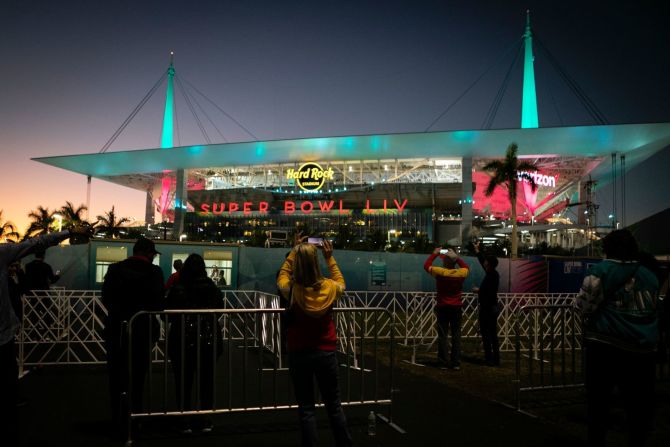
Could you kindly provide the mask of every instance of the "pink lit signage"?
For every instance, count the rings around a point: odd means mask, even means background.
[[[249,215],[256,212],[261,214],[268,213],[269,209],[269,202],[263,201],[257,203],[251,202],[220,202],[204,203],[200,205],[200,215],[215,215],[239,213],[240,212],[244,215]],[[336,212],[342,214],[349,214],[350,210],[344,208],[342,200],[316,201],[295,201],[287,200],[283,202],[283,213],[289,215],[296,213],[308,215],[313,212],[318,213],[329,213]],[[400,215],[408,203],[408,199],[395,199],[389,200],[385,199],[380,203],[376,205],[380,208],[372,208],[370,200],[366,200],[366,204],[364,212],[368,214],[382,213],[386,213],[392,210]]]

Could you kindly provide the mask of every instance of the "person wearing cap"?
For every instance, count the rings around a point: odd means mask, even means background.
[[[469,273],[469,267],[463,260],[459,258],[453,249],[448,249],[445,254],[441,255],[441,247],[436,247],[424,264],[424,269],[436,280],[436,299],[435,310],[437,321],[438,343],[438,364],[444,367],[449,367],[455,370],[460,370],[461,342],[462,294],[463,284]],[[443,260],[443,267],[432,266],[433,262],[439,255]],[[449,357],[448,340],[448,331],[451,331],[451,354]]]
[[[122,261],[110,265],[104,279],[102,290],[102,301],[108,312],[105,322],[104,336],[106,349],[112,419],[115,429],[122,431],[121,397],[124,392],[130,391],[131,399],[130,405],[133,412],[141,411],[143,390],[153,343],[152,335],[159,331],[158,323],[147,315],[136,318],[128,331],[124,330],[124,323],[128,323],[135,314],[142,311],[159,311],[164,309],[164,279],[162,270],[152,263],[154,258],[158,254],[154,242],[144,237],[140,237],[133,246],[133,255]],[[128,332],[132,335],[131,384],[127,384]]]
[[[27,239],[19,243],[8,243],[0,244],[0,432],[3,446],[19,446],[19,426],[17,404],[19,383],[15,339],[20,322],[12,306],[9,284],[9,266],[19,260],[40,250],[44,251],[47,247],[55,245],[67,238],[79,234],[90,237],[91,231],[89,227],[75,226],[65,231],[50,233]]]

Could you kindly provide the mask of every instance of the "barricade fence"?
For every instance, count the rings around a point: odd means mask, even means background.
[[[33,291],[23,297],[24,315],[19,338],[19,362],[21,367],[55,364],[99,364],[105,362],[103,335],[104,322],[107,312],[101,301],[100,290],[53,290]],[[415,352],[434,348],[433,343],[436,338],[434,306],[434,292],[347,291],[338,304],[342,307],[362,308],[377,307],[388,310],[394,317],[393,323],[378,329],[376,336],[381,339],[388,339],[392,336],[403,345],[411,347]],[[553,305],[570,305],[574,300],[576,294],[499,294],[502,309],[498,318],[501,352],[515,352],[514,327],[514,314],[524,305],[548,304]],[[280,309],[280,301],[277,295],[254,291],[238,291],[224,290],[224,309]],[[475,295],[466,292],[463,296],[462,340],[478,340],[480,336],[477,317],[478,308]],[[279,328],[272,326],[277,322],[270,320],[257,322],[263,330],[259,343],[281,360],[282,348],[276,336]],[[250,336],[250,328],[238,325],[235,320],[230,327],[223,326],[223,335],[228,338],[239,339]],[[357,321],[350,330],[354,333],[361,331],[370,336],[367,321]],[[155,361],[163,356],[159,348],[154,348]],[[349,342],[345,336],[339,339],[342,345]]]
[[[23,298],[23,318],[18,338],[20,372],[23,373],[25,367],[56,364],[97,364],[105,362],[105,352],[103,336],[104,324],[107,312],[100,299],[100,290],[79,290],[52,289],[29,291]]]
[[[120,406],[127,411],[128,444],[132,442],[132,421],[146,418],[181,417],[190,419],[193,424],[206,424],[205,417],[226,413],[272,411],[297,408],[290,375],[286,368],[282,368],[279,359],[263,340],[268,335],[282,346],[278,331],[270,332],[278,326],[284,310],[264,308],[245,309],[177,310],[138,313],[129,321],[128,354],[129,383],[133,383],[134,374],[146,375],[146,382],[139,396],[133,396],[131,389],[124,396]],[[387,421],[392,423],[394,339],[382,340],[377,334],[383,328],[392,327],[394,318],[388,310],[380,308],[335,308],[334,313],[339,323],[339,338],[348,340],[338,346],[339,380],[340,396],[343,406],[361,405],[384,406],[387,411]],[[153,331],[146,329],[146,325],[160,325],[167,330],[167,335],[159,341],[159,351],[167,354],[158,361],[151,355],[138,359],[133,350],[149,352],[148,346],[154,341],[142,339]],[[364,326],[368,329],[365,333],[354,329]]]
[[[584,386],[584,368],[581,331],[581,312],[574,306],[567,304],[557,305],[525,305],[518,309],[514,323],[516,352],[515,397],[517,411],[521,409],[522,393],[543,390],[555,390]]]
[[[577,294],[498,294],[502,309],[497,319],[501,352],[515,352],[516,370],[516,405],[520,407],[522,394],[529,391],[580,386],[583,381],[583,371],[580,316],[572,306]],[[18,355],[20,373],[33,366],[59,364],[104,364],[106,360],[103,332],[107,309],[102,305],[100,291],[54,289],[31,292],[24,296],[22,325],[18,338]],[[341,353],[358,352],[363,348],[359,344],[361,340],[395,341],[412,350],[412,362],[416,362],[416,354],[436,349],[435,315],[433,311],[435,294],[430,292],[347,291],[337,306],[355,309],[381,308],[393,316],[380,322],[372,314],[362,314],[355,319],[340,313],[335,315],[338,334],[338,349]],[[262,310],[258,317],[245,319],[225,313],[219,325],[223,339],[244,343],[253,343],[253,348],[263,353],[264,360],[273,362],[268,368],[287,369],[285,350],[281,339],[280,298],[276,295],[255,291],[236,291],[224,290],[224,310],[246,311],[252,309]],[[463,299],[462,339],[479,343],[476,296],[465,292]],[[670,377],[668,362],[670,348],[666,342],[658,356],[666,360],[658,364],[658,379],[667,381]],[[158,363],[167,361],[162,344],[157,342],[152,349],[152,362]],[[352,368],[362,368],[359,356],[350,356]],[[161,322],[161,341],[165,340],[167,325]]]

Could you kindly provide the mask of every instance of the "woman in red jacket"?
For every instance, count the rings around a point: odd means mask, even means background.
[[[338,365],[336,347],[336,330],[332,315],[332,309],[337,299],[342,296],[345,288],[344,279],[332,255],[333,249],[331,243],[324,239],[321,246],[304,243],[299,232],[296,239],[297,244],[287,257],[278,275],[277,284],[280,291],[289,300],[288,323],[288,338],[289,368],[298,402],[302,442],[303,446],[317,446],[317,427],[315,414],[314,377],[316,379],[330,422],[337,446],[351,446],[352,441],[339,396],[338,375]],[[331,278],[325,278],[320,271],[318,255],[320,247],[327,264]]]

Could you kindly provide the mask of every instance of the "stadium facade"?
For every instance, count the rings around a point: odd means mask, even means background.
[[[538,123],[530,26],[528,22],[524,37],[525,53],[521,129],[448,131],[241,142],[173,147],[173,80],[175,73],[172,63],[166,73],[167,89],[161,148],[39,158],[35,161],[146,192],[146,225],[172,221],[174,239],[185,233],[190,239],[234,242],[248,238],[256,231],[269,232],[270,241],[302,224],[314,232],[333,235],[346,227],[351,237],[362,238],[375,231],[391,241],[424,237],[434,241],[460,244],[472,234],[474,223],[479,236],[502,237],[508,232],[505,223],[511,214],[506,192],[500,188],[489,198],[483,193],[491,177],[482,168],[488,161],[501,158],[510,142],[518,143],[521,158],[536,164],[538,171],[531,173],[538,187],[536,191],[520,176],[516,209],[519,221],[529,224],[528,236],[568,247],[578,245],[595,236],[596,216],[589,185],[610,183],[619,161],[624,172],[670,144],[670,123],[661,123],[538,128]],[[566,210],[578,205],[577,219],[566,218]]]

